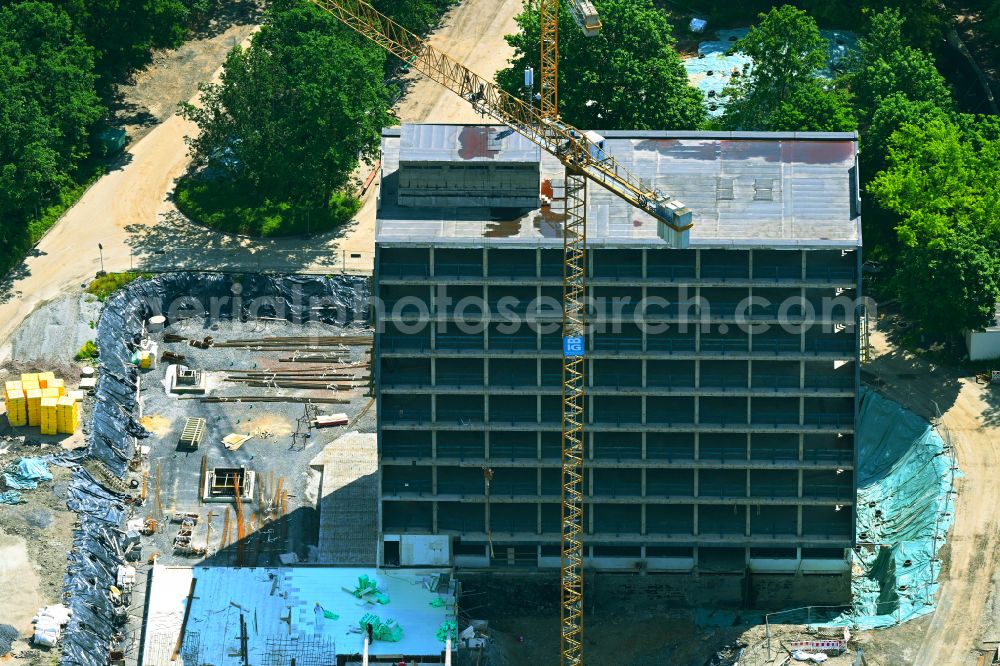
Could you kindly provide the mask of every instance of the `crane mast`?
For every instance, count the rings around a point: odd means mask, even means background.
[[[586,174],[580,169],[567,165],[565,173],[565,220],[563,230],[563,338],[562,390],[561,543],[560,597],[561,631],[560,635],[561,663],[565,666],[580,666],[583,662],[583,593],[584,559],[583,536],[585,433],[584,418],[586,367],[584,352],[586,348],[587,257]],[[549,122],[558,122],[559,28],[560,0],[539,0],[540,30],[540,113]],[[589,1],[576,0],[571,2],[571,11],[585,33],[591,36],[598,34],[601,26],[596,10]],[[593,29],[587,31],[588,21]]]
[[[402,27],[361,0],[309,0],[350,27],[433,80],[466,99],[473,107],[505,124],[560,160],[566,169],[565,196],[563,295],[562,505],[561,564],[561,661],[564,666],[583,665],[583,596],[584,412],[586,313],[587,223],[587,182],[588,178],[658,220],[658,235],[673,248],[687,247],[692,214],[685,206],[635,176],[583,132],[560,120],[558,113],[558,32],[559,0],[539,0],[541,24],[541,83],[539,108],[526,104],[427,44],[425,40]],[[598,35],[602,25],[590,0],[569,0],[571,13],[586,35]]]

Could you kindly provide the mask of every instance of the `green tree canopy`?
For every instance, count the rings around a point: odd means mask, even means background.
[[[951,92],[944,78],[937,70],[933,56],[906,44],[903,37],[903,18],[898,10],[890,9],[873,15],[868,33],[859,41],[859,48],[850,66],[849,80],[862,121],[866,123],[870,122],[885,100],[893,95],[900,95],[911,102],[926,103],[947,112],[955,110]]]
[[[934,247],[908,247],[901,252],[893,282],[894,289],[904,313],[916,323],[921,331],[938,340],[954,339],[967,330],[980,330],[993,322],[1000,297],[1000,244],[968,233],[956,233]]]
[[[0,224],[5,226],[0,244],[23,232],[23,221],[40,206],[52,200],[68,182],[81,160],[87,156],[89,132],[103,112],[96,94],[92,51],[75,29],[68,14],[45,2],[23,2],[0,8]]]
[[[727,129],[785,131],[813,130],[822,131],[850,131],[856,128],[854,117],[846,92],[817,76],[827,59],[826,42],[820,35],[816,22],[807,13],[785,4],[759,16],[760,21],[745,37],[734,44],[733,50],[746,53],[754,62],[747,76],[734,79],[724,92],[729,99],[720,124]]]
[[[372,0],[369,4],[401,25],[419,35],[424,33],[434,25],[444,10],[456,0]]]
[[[199,126],[200,134],[189,141],[194,160],[254,189],[259,197],[323,205],[336,190],[344,186],[360,155],[373,156],[383,127],[394,123],[388,111],[390,92],[383,82],[384,53],[367,44],[331,16],[310,5],[296,3],[285,9],[273,9],[248,49],[235,48],[225,62],[221,84],[202,86],[201,106],[184,105],[181,112]]]
[[[892,285],[906,312],[924,332],[945,337],[985,325],[1000,295],[1000,147],[996,122],[963,116],[958,123],[938,115],[918,124],[904,124],[889,138],[888,168],[876,176],[868,188],[880,206],[899,216],[896,231],[902,247]]]
[[[705,120],[704,101],[700,91],[690,86],[682,63],[674,50],[671,29],[662,10],[655,8],[650,0],[603,0],[599,7],[604,27],[600,36],[588,37],[582,33],[563,2],[560,9],[559,64],[560,113],[569,123],[582,128],[607,129],[695,129]],[[537,8],[527,6],[516,19],[521,32],[505,38],[516,51],[511,66],[498,72],[496,78],[499,85],[512,94],[523,97],[523,72],[529,66],[540,72],[540,20]]]

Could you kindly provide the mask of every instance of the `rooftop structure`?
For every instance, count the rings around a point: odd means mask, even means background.
[[[436,635],[443,622],[456,619],[456,587],[448,570],[397,570],[387,573],[373,569],[317,567],[272,568],[182,567],[154,566],[149,587],[142,664],[146,666],[199,666],[285,665],[314,666],[343,662],[333,657],[361,655],[365,636],[360,630],[360,619],[369,612],[383,620],[394,619],[403,632],[399,642],[376,640],[369,649],[369,655],[420,658],[422,663],[444,663],[444,644]],[[357,598],[347,590],[357,589],[361,575],[373,579],[388,602],[384,604]],[[179,636],[183,636],[179,660],[171,660]],[[193,599],[188,598],[195,578]]]
[[[614,131],[604,133],[608,152],[641,178],[685,203],[694,213],[690,247],[860,248],[861,238],[855,135],[843,133],[666,132]],[[383,131],[383,176],[377,234],[378,243],[430,243],[455,246],[520,245],[530,247],[561,247],[560,219],[564,179],[562,165],[548,153],[540,156],[539,204],[530,209],[455,205],[418,208],[399,205],[400,162],[423,160],[451,160],[453,165],[491,160],[539,158],[539,151],[504,127],[407,126]],[[664,247],[654,219],[592,183],[588,193],[588,239],[590,246]],[[443,192],[456,185],[439,178],[436,187]],[[552,206],[540,205],[551,198]]]

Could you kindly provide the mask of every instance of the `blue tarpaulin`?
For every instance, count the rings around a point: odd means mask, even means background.
[[[48,469],[48,464],[46,458],[21,458],[18,462],[10,466],[4,473],[4,478],[7,488],[20,489],[36,489],[39,481],[49,481],[53,478]]]
[[[875,392],[866,390],[862,394],[858,433],[858,494],[857,527],[859,545],[854,552],[854,570],[861,572],[852,579],[853,610],[830,622],[836,626],[855,626],[868,629],[892,626],[933,612],[940,570],[938,555],[953,521],[954,505],[951,491],[955,476],[960,474],[941,437],[925,420]]]
[[[0,493],[0,504],[16,505],[20,503],[21,499],[21,494],[17,491],[12,490]]]

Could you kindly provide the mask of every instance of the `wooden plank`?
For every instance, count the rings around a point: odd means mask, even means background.
[[[191,583],[180,630],[171,658],[171,662],[175,662],[177,659],[181,650],[193,602],[197,579],[193,577]]]

